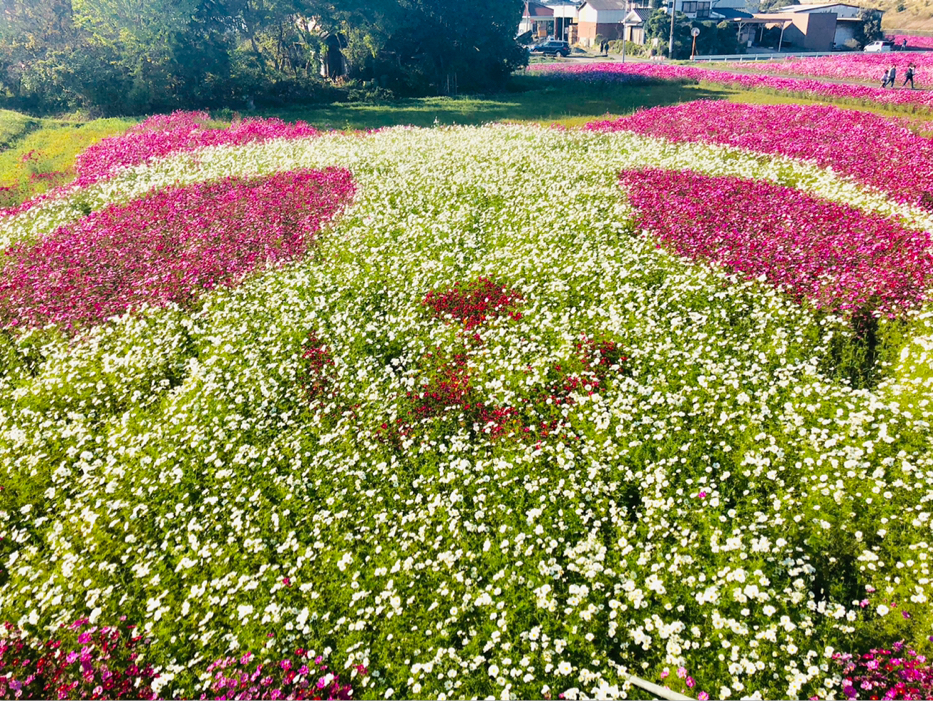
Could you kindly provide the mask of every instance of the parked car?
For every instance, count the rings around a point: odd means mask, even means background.
[[[869,53],[874,53],[891,52],[895,50],[895,46],[893,41],[878,40],[871,43],[864,48],[864,52]]]
[[[567,41],[555,40],[551,40],[532,48],[532,53],[540,53],[545,55],[554,56],[559,54],[564,57],[568,56],[571,53],[571,49]]]

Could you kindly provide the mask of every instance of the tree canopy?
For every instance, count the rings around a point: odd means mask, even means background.
[[[367,0],[366,5],[350,0],[0,0],[0,95],[8,107],[41,113],[83,109],[105,114],[137,113],[186,107],[241,106],[252,103],[319,100],[332,98],[334,81],[402,94],[433,94],[486,89],[498,85],[527,59],[513,38],[524,6],[519,0],[477,0],[467,9],[452,0]]]

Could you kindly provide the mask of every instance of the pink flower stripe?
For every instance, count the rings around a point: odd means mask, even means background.
[[[114,174],[117,169],[141,164],[177,153],[213,146],[234,146],[279,139],[294,139],[318,136],[321,132],[304,122],[287,123],[278,118],[237,120],[226,129],[209,128],[210,116],[205,112],[176,112],[170,115],[157,115],[149,118],[120,135],[106,138],[88,148],[77,157],[75,168],[77,177],[74,181],[15,207],[0,211],[0,215],[13,215],[30,209],[40,202],[89,186]]]
[[[98,322],[138,305],[189,304],[201,291],[234,284],[257,267],[300,257],[313,240],[316,231],[350,200],[355,190],[348,170],[330,169],[323,171],[303,170],[252,179],[231,177],[226,180],[161,190],[125,205],[111,206],[58,230],[36,244],[16,244],[5,252],[8,260],[0,276],[0,324],[37,326],[50,322],[71,326]]]
[[[906,35],[886,35],[886,39],[895,41],[898,46],[902,43],[903,39],[907,38],[908,44],[908,48],[914,48],[933,49],[933,37]]]
[[[933,92],[927,91],[885,89],[865,85],[830,83],[811,79],[789,78],[776,76],[732,73],[721,70],[681,65],[640,63],[614,64],[599,63],[569,66],[563,66],[554,64],[533,66],[530,72],[589,81],[622,79],[629,80],[632,75],[649,79],[692,82],[702,81],[752,90],[766,90],[792,93],[815,99],[842,100],[914,107],[926,110],[933,108]]]
[[[908,230],[881,216],[866,215],[849,206],[819,200],[795,190],[762,182],[730,177],[711,177],[690,171],[644,170],[624,171],[619,177],[635,209],[637,226],[653,233],[663,245],[688,258],[715,262],[750,280],[764,275],[770,283],[784,289],[798,299],[808,299],[820,308],[851,313],[858,311],[893,315],[922,302],[933,275],[933,257],[929,233]]]
[[[599,131],[626,131],[663,138],[676,142],[699,142],[720,144],[810,161],[888,194],[897,201],[933,210],[933,139],[920,136],[909,129],[907,120],[889,119],[870,113],[820,105],[753,105],[714,101],[698,101],[674,106],[649,109],[615,120],[590,123],[584,128]]]
[[[896,68],[898,90],[902,87],[908,65],[915,64],[914,84],[919,88],[928,87],[933,83],[933,53],[896,52],[894,53],[872,54],[857,53],[762,62],[752,64],[737,62],[725,64],[729,69],[759,73],[765,73],[813,77],[847,81],[859,81],[881,86],[884,74],[893,64]]]
[[[250,119],[234,121],[227,129],[211,129],[207,125],[211,117],[205,112],[177,112],[170,115],[153,116],[119,136],[107,138],[91,146],[78,156],[76,163],[78,182],[84,185],[111,175],[118,168],[136,165],[174,153],[212,146],[230,145],[235,146],[277,139],[292,139],[318,136],[321,132],[304,122],[287,123],[279,119]]]

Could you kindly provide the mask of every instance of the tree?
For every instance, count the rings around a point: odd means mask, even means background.
[[[866,46],[874,41],[885,38],[881,27],[882,13],[876,10],[862,8],[859,12],[858,17],[860,21],[856,26],[853,39],[857,45],[857,49],[862,49]]]
[[[515,28],[520,22],[523,4],[520,0],[475,0],[465,12],[462,2],[453,0],[398,0],[394,7],[388,7],[378,22],[356,40],[366,39],[371,50],[371,59],[354,68],[360,78],[378,80],[403,93],[410,94],[452,93],[461,90],[480,90],[502,85],[512,72],[527,61],[527,54],[514,39]]]
[[[741,53],[742,48],[739,43],[737,26],[733,23],[725,21],[717,23],[710,20],[700,21],[694,20],[690,25],[700,30],[696,43],[697,55],[725,55]]]
[[[330,56],[330,65],[344,65],[329,52],[340,51],[349,65],[350,77],[379,83],[408,94],[432,94],[495,88],[528,59],[513,37],[523,9],[521,0],[474,0],[468,11],[452,0],[251,0],[0,0],[0,91],[10,107],[46,113],[81,108],[107,113],[133,113],[281,101],[312,101],[332,90],[320,74],[322,63]]]
[[[658,9],[653,12],[646,23],[645,32],[649,44],[653,38],[657,38],[658,49],[661,55],[668,56],[671,17],[664,9]],[[674,49],[673,58],[679,60],[689,58],[692,45],[691,24],[686,15],[682,13],[676,13],[674,24]]]

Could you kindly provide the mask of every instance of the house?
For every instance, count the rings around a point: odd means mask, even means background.
[[[523,16],[519,26],[518,35],[531,31],[534,38],[544,38],[552,35],[554,26],[554,13],[551,8],[541,3],[530,0],[526,0]]]
[[[709,19],[713,4],[712,0],[675,0],[675,11],[683,13],[689,18],[703,20]]]
[[[752,13],[739,9],[731,7],[723,7],[716,3],[711,10],[710,19],[714,20],[722,20],[736,22],[744,19],[748,19],[752,17]]]
[[[629,12],[630,0],[586,0],[580,8],[577,15],[578,42],[585,46],[593,46],[598,36],[611,40],[621,39],[622,35],[622,24]]]
[[[647,22],[654,10],[648,7],[637,7],[630,10],[624,19],[623,28],[624,38],[628,41],[641,45],[646,44],[645,30],[645,26]]]
[[[832,50],[836,28],[836,16],[832,13],[791,13],[778,12],[774,13],[757,13],[749,20],[740,20],[740,35],[744,38],[743,31],[754,30],[751,35],[753,43],[760,43],[765,29],[777,28],[781,30],[781,36],[778,45],[779,50],[791,45],[800,50],[816,52],[828,52]]]
[[[676,0],[676,11],[689,15],[691,19],[738,22],[742,20],[751,18],[752,14],[737,8],[745,6],[745,0],[710,0],[710,2],[691,2],[691,0]],[[639,44],[645,44],[645,25],[654,10],[648,7],[633,7],[624,18],[625,35],[627,39]]]
[[[845,46],[847,42],[853,40],[855,36],[856,29],[862,21],[859,16],[861,7],[846,3],[825,3],[819,4],[790,5],[778,9],[777,12],[783,14],[805,15],[826,14],[834,14],[836,18],[835,30],[833,40],[835,46],[840,47]]]
[[[577,0],[549,0],[548,7],[552,10],[554,19],[554,32],[553,36],[557,39],[562,39],[567,41],[572,44],[576,44],[579,40],[578,31],[578,15],[580,8],[580,2]]]

